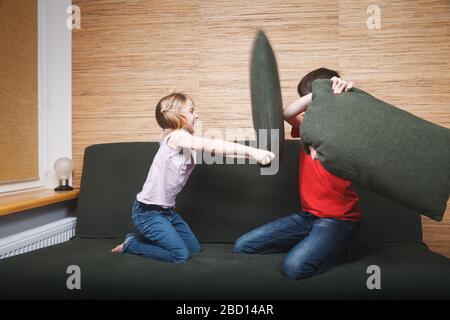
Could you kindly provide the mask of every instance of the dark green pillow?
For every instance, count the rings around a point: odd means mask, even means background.
[[[440,222],[445,211],[450,191],[450,130],[427,121],[378,99],[363,91],[356,88],[338,95],[333,94],[330,80],[314,80],[313,85],[313,96],[300,130],[303,145],[307,153],[310,145],[317,149],[319,160],[326,169],[337,176],[344,178],[411,208]]]
[[[256,136],[259,147],[269,150],[280,156],[283,154],[284,134],[284,121],[282,115],[283,109],[280,84],[276,60],[271,46],[263,32],[259,31],[253,46],[250,73],[250,82],[252,109],[253,124],[256,132]],[[267,146],[260,143],[259,129],[266,129]],[[279,145],[272,144],[271,129],[278,133],[278,140],[274,139],[274,143]]]

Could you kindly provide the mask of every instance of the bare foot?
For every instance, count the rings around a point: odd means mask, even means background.
[[[121,253],[123,250],[123,243],[117,246],[110,251],[113,253]]]

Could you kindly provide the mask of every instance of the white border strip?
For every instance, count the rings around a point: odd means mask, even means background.
[[[69,217],[22,232],[0,239],[0,259],[2,259],[36,250],[67,241],[75,236],[76,223],[77,219],[74,217]]]

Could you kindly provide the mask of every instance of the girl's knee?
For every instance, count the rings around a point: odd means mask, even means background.
[[[186,248],[185,249],[181,249],[173,250],[171,253],[173,259],[171,260],[176,263],[180,263],[188,261],[191,257],[190,251]]]
[[[194,244],[190,249],[191,253],[201,253],[202,249],[200,244],[198,243]]]
[[[234,253],[249,253],[250,250],[249,249],[248,243],[246,235],[244,235],[242,236],[236,240],[234,247]]]

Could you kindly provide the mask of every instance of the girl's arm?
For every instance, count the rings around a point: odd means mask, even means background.
[[[168,142],[171,146],[176,147],[186,148],[213,153],[220,154],[228,157],[251,158],[264,165],[270,163],[275,156],[272,152],[266,150],[258,149],[240,144],[231,142],[224,140],[204,138],[192,135],[182,130],[178,130],[171,135]]]

